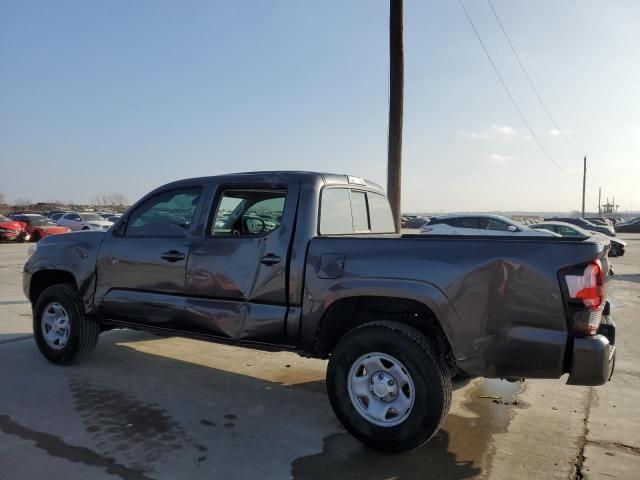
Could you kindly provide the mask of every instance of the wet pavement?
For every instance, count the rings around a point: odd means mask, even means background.
[[[26,255],[25,245],[0,245],[0,477],[4,480],[40,478],[54,479],[289,479],[354,479],[573,478],[636,478],[640,467],[640,435],[637,430],[638,368],[640,353],[632,339],[640,337],[640,330],[632,323],[640,311],[640,234],[636,246],[630,241],[631,253],[618,261],[614,313],[618,311],[619,350],[623,350],[613,383],[595,389],[566,386],[563,381],[541,380],[512,383],[494,379],[456,381],[451,412],[442,430],[425,446],[410,452],[388,456],[365,448],[346,433],[334,417],[325,394],[324,375],[326,363],[285,353],[267,353],[177,338],[162,338],[140,332],[117,330],[103,334],[94,354],[78,365],[59,367],[50,364],[39,354],[32,339],[29,310],[15,278]]]

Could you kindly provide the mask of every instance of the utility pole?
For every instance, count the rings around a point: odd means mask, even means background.
[[[582,191],[582,218],[586,217],[585,216],[585,199],[586,179],[586,175],[587,169],[586,164],[587,158],[585,154],[584,159],[583,182]]]
[[[387,192],[397,231],[401,230],[401,168],[402,146],[403,103],[404,65],[403,40],[403,0],[390,0],[389,35],[390,81],[389,104],[388,147]]]
[[[599,187],[598,204],[598,216],[601,216],[601,187]]]

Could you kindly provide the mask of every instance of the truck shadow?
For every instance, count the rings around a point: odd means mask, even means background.
[[[458,392],[453,399],[466,414],[452,413],[439,433],[427,444],[411,452],[389,455],[367,449],[345,432],[335,418],[324,393],[324,364],[320,362],[300,368],[280,365],[287,354],[269,354],[181,339],[163,339],[143,333],[128,331],[113,331],[102,335],[97,351],[82,363],[64,368],[51,365],[41,358],[32,341],[12,342],[0,348],[0,361],[11,366],[13,371],[4,378],[4,388],[12,393],[0,398],[0,412],[6,414],[10,432],[32,432],[25,435],[27,440],[43,435],[50,440],[34,444],[52,456],[110,471],[124,469],[146,478],[234,478],[356,479],[471,478],[488,474],[493,451],[491,436],[506,431],[512,415],[509,407],[478,399],[477,382],[457,382]],[[256,362],[257,374],[233,372],[210,365],[231,365],[235,362]],[[39,398],[55,398],[60,407],[54,411],[43,411]],[[276,373],[284,369],[295,382],[289,383]],[[202,366],[200,358],[212,363]]]
[[[613,280],[618,281],[624,281],[629,282],[640,283],[640,274],[615,274],[612,278]]]

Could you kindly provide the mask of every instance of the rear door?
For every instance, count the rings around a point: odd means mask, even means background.
[[[114,320],[152,325],[159,327],[181,329],[185,304],[185,273],[193,230],[193,220],[202,197],[203,186],[194,186],[164,191],[152,196],[132,211],[116,230],[108,232],[101,246],[97,263],[96,305],[101,316]]]
[[[285,343],[285,323],[288,311],[288,261],[300,186],[296,181],[277,184],[219,184],[211,198],[204,235],[194,239],[187,267],[186,278],[188,295],[187,312],[189,328],[194,332],[239,340],[270,343]]]

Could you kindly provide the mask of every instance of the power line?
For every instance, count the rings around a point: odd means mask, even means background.
[[[543,145],[527,120],[508,87],[505,82],[496,65],[486,47],[462,0],[458,0],[484,52],[492,66],[503,88],[507,94],[516,110],[533,138],[547,158],[559,169],[569,174],[575,174],[563,167],[554,159]]]
[[[565,135],[548,108],[542,98],[534,84],[527,70],[521,60],[520,56],[517,52],[498,15],[493,5],[491,0],[487,0],[488,3],[509,45],[532,89],[549,118],[560,135],[570,147],[574,149],[577,153],[581,153]]]

